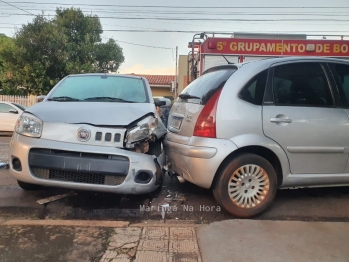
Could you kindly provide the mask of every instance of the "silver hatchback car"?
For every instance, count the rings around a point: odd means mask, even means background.
[[[149,84],[146,79],[140,77],[110,74],[68,75],[53,88],[44,101],[26,109],[17,122],[11,142],[11,151],[10,172],[18,180],[18,184],[24,189],[35,189],[38,185],[127,194],[140,194],[152,192],[158,188],[162,181],[165,156],[162,146],[162,141],[167,132],[156,111],[155,105],[170,105],[171,101],[167,99],[159,100],[154,103]]]
[[[184,89],[170,111],[168,133],[164,142],[171,168],[178,176],[203,188],[211,188],[218,203],[231,213],[239,217],[249,217],[259,214],[271,204],[278,188],[292,188],[349,185],[349,165],[348,161],[349,143],[349,62],[343,60],[327,58],[303,58],[293,57],[261,60],[248,63],[221,66],[210,69]]]

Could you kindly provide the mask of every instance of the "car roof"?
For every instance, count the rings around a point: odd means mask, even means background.
[[[301,61],[299,62],[306,61],[315,61],[334,62],[349,63],[349,60],[327,57],[313,57],[297,56],[294,56],[290,57],[270,58],[269,58],[258,60],[251,61],[237,64],[235,65],[240,67],[249,64],[257,63],[259,64],[263,64],[266,66],[270,66],[274,64],[292,61]]]
[[[215,66],[208,69],[203,72],[203,74],[214,71],[218,70],[229,69],[237,69],[243,67],[241,66],[250,65],[254,65],[258,66],[269,67],[273,65],[278,63],[282,63],[292,61],[300,61],[298,62],[306,61],[310,62],[313,61],[334,62],[347,63],[349,64],[349,60],[337,58],[323,57],[305,57],[293,56],[291,57],[269,58],[251,61],[240,63],[231,64]]]
[[[68,77],[85,76],[100,76],[117,77],[125,77],[137,79],[145,79],[144,77],[132,75],[119,74],[103,73],[88,73],[84,74],[72,74],[68,75]]]

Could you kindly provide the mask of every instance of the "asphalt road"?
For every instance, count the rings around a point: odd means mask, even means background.
[[[49,197],[69,193],[69,189],[47,188],[36,191],[24,191],[18,187],[15,179],[9,174],[8,170],[0,170],[0,212],[3,216],[36,218],[40,219],[49,218],[56,219],[60,218],[69,219],[94,219],[138,221],[143,220],[162,220],[162,205],[168,204],[168,208],[165,213],[164,219],[172,219],[191,220],[197,223],[205,223],[234,218],[219,207],[214,199],[210,190],[202,189],[189,183],[181,184],[167,176],[162,189],[149,195],[135,196],[123,196],[115,194],[107,194],[92,192],[74,191],[77,195],[58,200],[42,206],[35,201]],[[265,212],[253,219],[266,220],[288,220],[311,221],[349,221],[349,187],[335,187],[333,188],[322,188],[287,190],[279,190],[272,206]],[[10,137],[0,137],[0,161],[7,161],[9,156],[9,145]]]

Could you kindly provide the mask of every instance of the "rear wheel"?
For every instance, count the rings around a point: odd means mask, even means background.
[[[28,191],[32,191],[40,189],[40,186],[38,185],[28,183],[17,180],[18,185],[24,190]]]
[[[213,192],[217,202],[225,208],[229,212],[235,216],[245,218],[254,216],[264,211],[272,202],[275,196],[277,188],[277,176],[275,171],[271,164],[264,158],[258,155],[247,153],[249,154],[242,154],[224,166],[221,172],[219,173],[213,188]]]

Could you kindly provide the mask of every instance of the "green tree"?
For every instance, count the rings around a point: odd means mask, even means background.
[[[80,9],[69,8],[71,9],[56,9],[56,17],[53,22],[63,31],[67,38],[65,49],[68,56],[68,59],[66,65],[66,69],[67,73],[72,73],[93,72],[93,62],[95,55],[96,44],[100,42],[101,40],[102,27],[97,16],[85,16]]]
[[[13,67],[12,62],[17,58],[18,52],[17,47],[15,44],[14,39],[7,36],[1,33],[0,38],[0,94],[17,95],[24,94],[25,90],[19,85],[17,80],[18,76],[16,69]]]
[[[124,61],[124,57],[123,54],[122,49],[113,39],[109,39],[106,43],[98,43],[96,46],[95,60],[96,60],[94,64],[96,73],[97,72],[116,72],[120,66]]]
[[[69,74],[111,71],[116,71],[124,59],[121,47],[111,39],[106,43],[101,42],[102,27],[97,16],[84,15],[80,9],[68,8],[70,9],[57,9],[54,19],[48,19],[43,16],[38,16],[34,18],[32,22],[25,25],[16,32],[14,39],[11,39],[12,43],[5,46],[0,51],[0,60],[3,64],[2,68],[12,69],[10,74],[0,70],[0,81],[3,86],[3,90],[34,94],[45,94],[61,79]]]
[[[60,79],[66,75],[64,71],[64,64],[67,59],[66,51],[64,50],[67,38],[63,32],[51,21],[41,16],[37,16],[32,23],[25,25],[16,33],[15,42],[19,50],[18,59],[14,61],[18,71],[22,77],[21,85],[25,87],[28,93],[38,94],[48,92]]]

